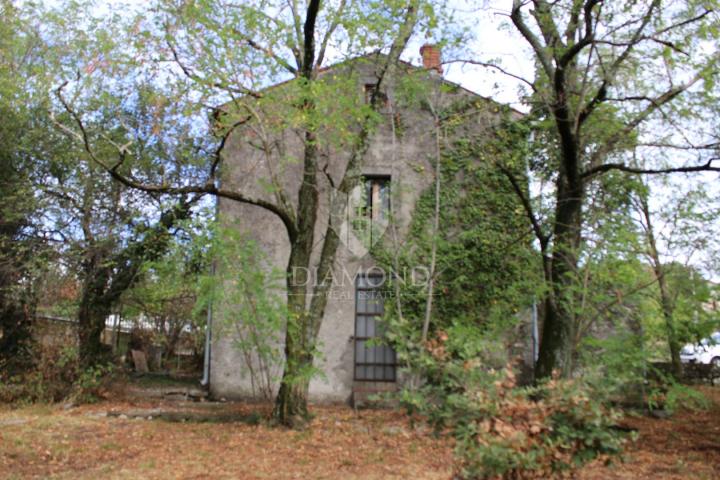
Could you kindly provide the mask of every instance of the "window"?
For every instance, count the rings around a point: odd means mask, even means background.
[[[390,212],[390,176],[365,176],[357,191],[355,210],[353,214],[352,227],[357,238],[368,248],[372,247],[382,236],[389,222]]]
[[[374,221],[386,220],[389,218],[390,204],[390,176],[374,176],[372,177],[365,177],[364,185],[365,191],[365,202],[364,209],[365,215]]]
[[[371,103],[372,96],[377,89],[377,84],[364,84],[364,97],[366,105]],[[379,107],[384,108],[388,106],[388,97],[384,92],[380,91],[377,99]]]
[[[358,381],[386,381],[391,382],[396,380],[396,354],[392,347],[382,343],[384,336],[384,326],[381,320],[384,312],[384,302],[381,282],[384,278],[367,275],[358,275],[356,282],[356,301],[355,344],[355,369],[354,378]]]

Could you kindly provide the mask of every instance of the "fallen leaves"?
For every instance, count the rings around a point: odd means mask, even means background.
[[[12,478],[51,478],[94,479],[99,478],[196,479],[213,478],[276,479],[307,478],[318,479],[449,479],[452,471],[452,446],[448,441],[436,439],[424,428],[411,425],[402,413],[395,411],[354,411],[345,407],[315,407],[311,428],[301,432],[241,423],[179,423],[154,420],[108,417],[106,412],[181,408],[164,402],[104,402],[99,404],[79,407],[68,411],[61,408],[33,407],[14,409],[0,407],[0,476]],[[705,389],[715,403],[710,411],[684,412],[665,420],[629,416],[623,423],[639,430],[640,440],[631,445],[625,462],[612,465],[596,462],[578,473],[579,478],[587,480],[716,478],[720,463],[720,389]],[[259,407],[226,403],[218,413],[241,416],[250,414]],[[489,422],[481,428],[511,432],[510,423],[495,424]],[[526,416],[529,436],[538,434],[539,425]],[[260,407],[260,413],[266,415],[270,409]]]
[[[430,437],[425,431],[412,428],[402,413],[390,411],[365,411],[357,413],[347,407],[317,407],[312,410],[316,415],[310,428],[301,432],[259,425],[236,423],[179,423],[137,418],[120,418],[121,412],[156,408],[171,409],[172,405],[152,404],[103,403],[65,411],[59,408],[40,416],[39,421],[9,426],[0,432],[0,471],[10,472],[18,478],[145,478],[391,478],[447,479],[451,472],[452,453],[450,443]],[[258,407],[238,404],[226,404],[222,411],[228,415],[246,415]],[[21,408],[11,414],[0,410],[0,421],[10,418],[26,418]],[[100,415],[109,410],[114,416]]]
[[[716,479],[720,470],[720,414],[720,387],[698,387],[712,402],[711,409],[704,411],[681,411],[666,419],[658,419],[646,416],[627,416],[623,421],[624,426],[638,431],[639,439],[628,447],[624,462],[607,465],[601,462],[596,462],[583,470],[580,476],[581,480],[605,480],[610,479],[637,480],[648,479],[686,480],[690,478]],[[713,447],[708,449],[703,448],[709,444]]]

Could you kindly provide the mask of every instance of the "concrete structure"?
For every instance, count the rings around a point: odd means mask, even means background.
[[[436,143],[435,120],[428,105],[441,108],[451,105],[475,105],[463,128],[470,132],[481,132],[497,121],[497,104],[442,79],[438,51],[426,45],[423,49],[424,68],[405,65],[384,87],[383,119],[372,138],[361,169],[366,180],[361,193],[351,199],[351,204],[370,203],[369,210],[364,211],[377,226],[374,241],[403,243],[416,202],[423,191],[433,184]],[[376,336],[376,314],[383,311],[373,292],[363,294],[368,281],[363,275],[383,273],[373,269],[375,262],[367,252],[367,236],[359,241],[353,230],[353,217],[341,232],[342,244],[336,256],[334,282],[319,335],[322,354],[315,364],[323,372],[310,383],[311,401],[345,402],[371,391],[393,389],[397,378],[393,367],[394,355],[390,350],[363,345],[363,338]],[[280,202],[279,189],[292,203],[296,201],[302,169],[302,138],[289,123],[273,130],[273,119],[284,116],[283,106],[266,103],[252,108],[263,112],[249,115],[247,123],[230,136],[223,151],[223,186],[269,202]],[[214,314],[209,379],[211,392],[216,398],[261,397],[258,381],[247,366],[252,356],[235,346],[237,333],[218,321],[220,313]],[[218,206],[219,219],[226,225],[235,225],[256,241],[267,254],[269,265],[284,271],[289,258],[289,242],[282,221],[263,208],[220,198]],[[348,162],[347,147],[341,142],[323,141],[320,148],[324,172],[319,172],[321,209],[315,235],[319,244],[312,256],[316,263],[327,223],[328,201]],[[376,81],[375,56],[368,56],[340,64],[323,72],[325,78],[336,79],[339,90],[355,92],[357,104],[365,101]],[[400,100],[400,84],[403,76],[413,76],[422,84],[416,104],[407,104]],[[291,82],[271,89],[278,103],[293,101]],[[379,203],[381,209],[391,206],[393,225],[388,230],[384,212],[375,211],[373,205]],[[275,370],[272,377],[279,378],[280,372]],[[321,108],[334,108],[331,102]],[[320,132],[321,138],[332,133]]]

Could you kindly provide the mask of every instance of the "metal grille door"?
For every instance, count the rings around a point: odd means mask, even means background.
[[[378,288],[383,278],[363,275],[358,275],[356,282],[356,310],[355,333],[355,380],[364,381],[396,381],[396,354],[390,346],[380,343],[384,337],[383,325],[381,321],[384,310],[382,291]]]

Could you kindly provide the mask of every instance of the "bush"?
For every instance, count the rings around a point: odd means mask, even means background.
[[[513,371],[507,368],[483,394],[475,393],[470,420],[459,425],[460,435],[457,442],[458,472],[462,478],[545,478],[569,472],[595,458],[620,453],[624,440],[613,428],[618,414],[606,408],[594,398],[588,385],[576,380],[553,379],[533,388],[515,388]]]
[[[34,361],[31,368],[24,372],[10,377],[1,379],[0,388],[0,401],[14,403],[57,402],[65,400],[81,403],[89,403],[98,399],[114,373],[114,367],[110,364],[83,368],[79,360],[77,348],[73,347],[59,347],[37,346],[34,357]]]
[[[478,358],[464,358],[455,351],[445,348],[454,342],[441,332],[438,337],[428,342],[426,354],[420,364],[426,368],[422,375],[428,381],[416,390],[403,392],[402,401],[405,406],[424,415],[437,431],[451,434],[456,440],[456,477],[465,479],[507,478],[512,479],[548,478],[570,473],[590,460],[619,453],[626,438],[613,427],[619,415],[604,405],[602,392],[588,381],[552,379],[534,387],[517,388],[513,369],[509,366],[501,370],[483,369]]]
[[[710,400],[700,391],[680,383],[671,375],[665,373],[656,368],[652,373],[652,381],[648,382],[650,387],[648,393],[646,401],[649,410],[663,410],[669,414],[675,413],[678,409],[697,410],[707,410],[710,406]]]
[[[672,364],[665,362],[650,362],[652,353],[646,349],[642,338],[632,332],[621,330],[605,339],[589,338],[583,341],[581,354],[584,375],[600,380],[596,384],[603,386],[606,398],[625,406],[655,410],[661,409],[670,414],[681,408],[693,410],[708,408],[709,402],[702,392],[681,384],[672,372]]]

